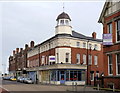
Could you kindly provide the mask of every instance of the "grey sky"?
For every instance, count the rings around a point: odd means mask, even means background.
[[[8,67],[8,58],[12,53],[12,51],[18,47],[19,48],[24,47],[25,44],[31,42],[29,41],[34,40],[36,44],[40,43],[45,40],[49,38],[54,35],[55,31],[56,21],[57,16],[63,11],[62,6],[63,3],[61,2],[1,2],[0,5],[0,12],[0,21],[2,20],[2,33],[0,30],[0,34],[2,34],[2,48],[1,47],[0,49],[2,49],[2,60],[0,58],[0,60],[4,66],[1,67]],[[72,20],[72,24],[73,30],[74,30],[85,35],[91,36],[91,34],[93,31],[97,32],[97,38],[101,38],[102,34],[102,25],[98,23],[98,19],[102,10],[104,3],[105,2],[65,2],[65,12],[69,14],[69,15]]]

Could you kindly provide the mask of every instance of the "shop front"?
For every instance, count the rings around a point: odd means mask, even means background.
[[[79,85],[84,85],[85,83],[86,73],[85,75],[86,71],[86,66],[82,67],[81,65],[77,66],[79,65],[73,65],[73,66],[69,64],[55,64],[53,65],[55,66],[51,65],[47,68],[46,66],[46,69],[42,70],[39,71],[40,75],[38,75],[42,78],[39,78],[40,83],[53,84],[59,85],[61,84],[68,85],[72,85],[73,82],[76,82],[78,86]]]

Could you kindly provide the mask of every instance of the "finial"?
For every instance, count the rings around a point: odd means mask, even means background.
[[[63,3],[63,13],[64,11],[64,1]]]

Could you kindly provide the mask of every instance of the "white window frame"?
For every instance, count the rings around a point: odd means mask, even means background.
[[[98,56],[96,54],[94,57],[94,65],[98,65]]]
[[[110,55],[108,55],[108,75],[113,75],[113,62],[112,65],[112,74],[110,74],[109,67],[109,57]],[[111,56],[112,56],[113,55],[111,55]]]
[[[118,74],[118,65],[117,58],[118,60],[117,55],[116,53],[116,75],[119,75],[120,75],[120,74]]]

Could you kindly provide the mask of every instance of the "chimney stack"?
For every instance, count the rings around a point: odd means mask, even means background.
[[[93,38],[96,39],[96,32],[93,32],[92,35]]]
[[[13,50],[13,57],[15,54],[15,50]]]
[[[30,43],[30,47],[33,48],[34,46],[34,41],[31,41]]]
[[[16,53],[19,53],[19,48],[16,48]]]

